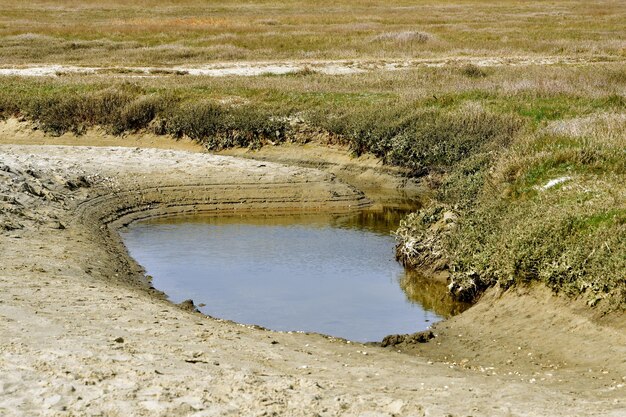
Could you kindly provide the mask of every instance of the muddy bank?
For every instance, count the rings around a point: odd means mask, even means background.
[[[72,133],[67,133],[57,136],[46,135],[42,130],[35,130],[32,122],[21,121],[13,117],[0,122],[0,144],[21,145],[44,145],[81,146],[114,147],[136,147],[186,151],[193,152],[205,152],[205,148],[197,142],[184,138],[174,140],[170,137],[162,135],[157,135],[146,132],[140,134],[124,136],[116,136],[108,134],[102,129],[94,128],[79,137]]]
[[[511,375],[496,367],[503,364],[479,345],[463,346],[466,352],[476,352],[471,366],[464,367],[385,349],[305,334],[271,332],[197,315],[170,304],[149,287],[137,265],[123,251],[114,228],[133,219],[165,213],[202,210],[316,210],[321,209],[350,210],[368,202],[356,190],[319,171],[203,154],[152,149],[27,146],[1,145],[0,195],[2,232],[0,238],[0,411],[7,415],[269,415],[463,415],[620,415],[624,410],[621,352],[624,335],[587,321],[598,338],[588,340],[588,353],[597,344],[607,344],[584,364],[564,365],[537,378],[535,368],[519,365]],[[513,329],[526,319],[511,314],[519,304],[539,298],[531,293],[480,304],[450,323],[473,330],[467,321],[478,321],[484,314],[496,314]],[[561,346],[581,346],[580,335],[555,323],[555,328],[526,326],[526,338],[533,341],[548,334]],[[457,345],[449,332],[435,330],[437,337],[424,346]],[[536,320],[544,324],[552,314],[570,310],[557,304],[558,311],[536,313]],[[514,344],[519,336],[500,332],[497,340]],[[592,372],[582,373],[582,366],[593,365]],[[537,351],[546,360],[554,353]],[[573,373],[581,374],[577,379],[564,377]],[[472,340],[484,339],[479,330]],[[608,358],[608,345],[616,348]]]
[[[266,146],[256,150],[237,148],[222,150],[217,154],[239,157],[249,159],[274,162],[287,165],[313,168],[331,173],[341,180],[356,187],[364,192],[374,203],[391,203],[406,207],[414,210],[432,191],[421,182],[409,177],[407,169],[383,164],[381,160],[371,155],[353,156],[346,146],[322,144],[319,140],[304,144],[293,144],[289,143],[278,146]]]
[[[346,146],[323,144],[321,139],[304,144],[285,143],[278,146],[265,146],[257,150],[242,148],[225,149],[215,154],[233,156],[321,170],[332,174],[370,195],[373,203],[385,202],[403,195],[414,203],[416,199],[422,198],[431,191],[418,182],[409,179],[405,176],[406,170],[399,167],[384,165],[379,159],[369,155],[354,157]],[[207,153],[205,146],[187,138],[174,139],[168,136],[146,132],[122,136],[109,135],[101,128],[92,128],[80,136],[70,132],[57,136],[50,136],[39,130],[33,130],[33,123],[12,118],[0,122],[0,144],[33,145],[91,146],[100,147],[133,147],[163,149]]]

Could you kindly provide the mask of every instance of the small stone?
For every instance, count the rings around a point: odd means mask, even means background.
[[[113,340],[117,343],[124,343],[124,339],[121,337],[117,337],[117,338]]]
[[[427,331],[419,332],[413,334],[397,335],[390,335],[384,338],[381,343],[381,347],[394,346],[404,343],[409,344],[426,343],[430,340],[435,337],[432,331],[428,330]]]
[[[199,312],[199,311],[196,307],[193,300],[191,299],[189,299],[185,300],[177,305],[180,307],[184,310],[194,312]]]

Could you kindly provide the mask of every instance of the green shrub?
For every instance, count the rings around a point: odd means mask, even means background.
[[[15,99],[15,97],[12,97],[7,94],[0,93],[0,120],[6,119],[8,117],[13,116],[18,114],[21,110],[19,103]]]
[[[132,102],[138,92],[134,91],[126,91],[125,89],[109,88],[108,89],[97,91],[86,96],[83,102],[83,112],[84,116],[89,117],[88,122],[90,126],[100,125],[106,127],[115,127],[119,122],[121,113],[125,106]]]
[[[167,132],[175,137],[179,138],[183,136],[187,136],[192,139],[199,140],[216,135],[224,129],[224,110],[218,105],[209,101],[202,101],[200,102],[188,102],[173,111],[167,118]]]
[[[112,123],[111,130],[113,134],[120,134],[129,131],[134,132],[147,127],[162,109],[162,104],[160,98],[155,96],[141,96],[126,104],[119,112],[119,117]]]
[[[422,109],[407,105],[398,105],[390,108],[378,109],[368,109],[343,115],[321,125],[345,141],[356,155],[371,153],[390,164],[408,168],[417,176],[433,169],[447,170],[457,163],[488,147],[505,147],[523,126],[522,120],[514,115],[493,113],[476,106],[471,106],[456,110],[434,109]]]
[[[115,89],[106,89],[89,94],[67,93],[40,97],[34,96],[29,99],[26,112],[31,119],[39,123],[45,132],[54,135],[60,135],[67,132],[72,132],[78,135],[82,134],[87,128],[98,125],[105,127],[116,126],[120,119],[120,114],[125,105],[132,101],[132,94]]]

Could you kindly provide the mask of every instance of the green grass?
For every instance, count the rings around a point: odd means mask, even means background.
[[[626,116],[623,112],[598,114],[577,119],[562,120],[521,136],[489,165],[490,169],[482,172],[482,184],[473,188],[479,192],[446,199],[446,191],[461,186],[465,191],[470,175],[457,175],[463,166],[457,166],[441,187],[438,201],[406,221],[399,232],[401,257],[408,263],[420,264],[429,259],[426,251],[435,248],[444,254],[452,275],[452,289],[459,298],[472,301],[486,288],[496,285],[506,287],[540,280],[557,291],[575,297],[582,297],[591,305],[602,305],[603,311],[622,310],[626,307],[626,190]],[[441,215],[434,217],[428,213],[442,213],[446,210],[456,211],[459,219],[451,230],[440,231],[434,227],[441,222]],[[407,245],[414,236],[420,236],[421,241],[435,240],[433,244],[411,252],[407,250]],[[564,177],[568,180],[549,188],[543,188],[550,180]]]

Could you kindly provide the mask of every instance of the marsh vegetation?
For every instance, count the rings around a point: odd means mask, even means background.
[[[199,0],[187,0],[171,3],[155,0],[99,2],[65,0],[61,2],[1,0],[0,5],[0,54],[3,64],[57,63],[87,65],[170,65],[224,61],[293,59],[372,59],[405,57],[464,56],[563,55],[624,57],[623,39],[625,6],[623,2],[570,0],[548,3],[538,0],[521,2],[476,0],[455,2],[430,0],[417,3],[404,0],[355,2],[346,0],[332,1],[299,0],[295,1],[260,0],[244,3],[234,0],[222,0],[208,4]]]

